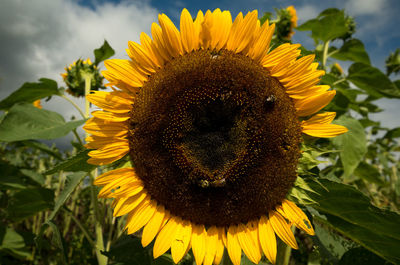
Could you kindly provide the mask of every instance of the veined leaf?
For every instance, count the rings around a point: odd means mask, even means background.
[[[396,213],[378,208],[371,204],[369,198],[355,188],[351,186],[335,182],[325,179],[318,179],[323,187],[310,178],[307,181],[312,189],[317,192],[308,192],[308,195],[317,202],[313,207],[326,216],[326,220],[321,220],[335,230],[371,251],[387,260],[396,264],[400,263],[400,258],[398,254],[400,247],[400,230],[399,226],[400,220],[400,215]]]
[[[344,179],[348,178],[353,172],[357,167],[360,162],[363,158],[367,151],[366,142],[366,136],[364,131],[364,127],[360,123],[360,122],[350,117],[342,115],[339,119],[334,121],[335,124],[339,124],[345,126],[349,131],[332,139],[332,141],[335,146],[340,152],[340,157],[343,165],[344,171]]]
[[[346,21],[345,16],[343,11],[336,9],[329,9],[322,12],[316,19],[312,19],[307,21],[303,24],[296,28],[296,30],[305,31],[311,30],[311,35],[314,40],[320,40],[324,42],[340,37],[347,33],[348,29],[346,25]]]
[[[74,129],[83,124],[84,120],[65,122],[64,118],[58,113],[51,111],[37,108],[30,104],[23,103],[14,105],[9,111],[6,116],[0,124],[0,141],[4,141],[8,142],[13,141],[18,141],[32,139],[55,139],[64,136]]]
[[[39,99],[54,95],[60,95],[56,81],[49,79],[45,78],[41,78],[38,83],[24,83],[21,88],[15,91],[10,95],[6,98],[0,101],[0,109],[5,110],[11,108],[14,104],[22,102],[26,102],[31,103]]]
[[[83,150],[74,156],[69,158],[58,164],[52,169],[44,173],[46,175],[53,174],[57,172],[62,170],[71,172],[84,171],[88,172],[92,170],[97,166],[89,164],[88,165],[87,161],[90,157],[88,155],[89,150]]]
[[[369,65],[362,63],[353,63],[348,70],[349,74],[346,80],[348,80],[361,89],[367,92],[371,96],[375,98],[379,98],[383,96],[390,98],[400,98],[400,88],[393,84],[387,76],[378,69]]]
[[[99,48],[94,50],[95,60],[95,64],[97,65],[101,62],[107,59],[115,54],[114,48],[113,50],[106,40],[105,39],[103,45]]]
[[[340,49],[331,56],[334,58],[340,60],[346,61],[350,60],[351,61],[358,62],[370,65],[370,60],[368,54],[365,50],[365,48],[363,44],[360,40],[356,39],[351,39],[347,41],[346,41]]]

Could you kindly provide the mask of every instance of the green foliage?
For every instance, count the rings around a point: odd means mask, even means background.
[[[334,48],[330,50],[332,58],[333,58],[344,61],[349,61],[358,62],[370,65],[370,60],[368,55],[363,44],[360,40],[356,39],[350,39],[344,43],[340,49],[338,49]]]
[[[400,215],[390,211],[381,209],[376,207],[371,204],[369,198],[353,187],[343,184],[325,179],[318,179],[322,185],[311,180],[306,181],[315,192],[308,192],[309,196],[319,203],[312,206],[325,216],[316,217],[318,221],[323,223],[373,252],[382,257],[394,263],[400,262],[400,258],[397,251],[400,247],[400,229],[397,227],[400,222]]]
[[[55,139],[64,136],[74,129],[78,127],[84,123],[84,120],[65,122],[64,118],[58,113],[51,111],[37,108],[30,104],[17,104],[10,108],[10,109],[0,124],[0,140],[8,142],[35,139]]]
[[[95,65],[97,65],[101,62],[107,59],[115,54],[115,53],[114,49],[110,46],[106,40],[105,39],[103,45],[99,48],[94,50],[95,60]]]
[[[53,80],[45,78],[41,78],[38,83],[24,83],[21,88],[20,88],[14,92],[6,98],[0,101],[0,110],[7,110],[11,108],[14,104],[19,103],[25,102],[30,103],[34,102],[36,100],[40,99],[54,95],[60,95],[61,93],[58,88],[57,83]]]
[[[344,171],[343,179],[344,177],[345,181],[353,172],[357,167],[357,166],[363,158],[367,151],[366,142],[366,137],[363,126],[357,120],[347,116],[342,116],[334,122],[336,123],[345,126],[349,131],[332,139],[334,145],[340,152],[340,156]]]
[[[53,168],[50,170],[45,172],[46,175],[53,174],[62,170],[64,171],[75,172],[84,171],[88,172],[94,169],[96,166],[87,163],[87,161],[90,157],[89,158],[88,154],[90,150],[84,150],[58,164]]]
[[[338,38],[347,34],[349,30],[348,26],[346,24],[346,18],[344,12],[340,10],[331,8],[333,9],[328,9],[322,12],[317,18],[309,20],[297,28],[297,30],[304,31],[311,31],[311,36],[317,44],[319,40],[320,41],[324,42]]]

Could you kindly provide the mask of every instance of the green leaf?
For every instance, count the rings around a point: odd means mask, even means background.
[[[400,136],[400,127],[399,127],[392,129],[387,132],[384,137],[385,138],[393,139],[394,138],[399,138]]]
[[[123,235],[113,244],[108,252],[101,252],[112,260],[121,264],[140,265],[151,265],[152,258],[149,254],[148,250],[142,247],[141,242],[140,244],[140,239],[134,236]]]
[[[47,110],[39,109],[29,104],[23,103],[25,104],[17,104],[12,107],[4,119],[0,124],[0,141],[4,141],[8,142],[13,141],[18,141],[32,139],[55,139],[66,135],[73,129],[77,128],[84,123],[84,120],[65,122],[64,118],[58,113]]]
[[[67,200],[75,189],[86,175],[84,172],[79,172],[67,176],[65,187],[57,198],[55,204],[54,208],[52,212],[48,218],[47,221],[51,221],[55,216],[59,210]]]
[[[351,186],[335,182],[325,179],[318,179],[323,187],[312,179],[306,180],[315,192],[308,192],[308,195],[314,199],[318,203],[312,206],[321,213],[325,215],[326,219],[319,218],[317,219],[325,223],[335,230],[378,255],[393,263],[400,263],[400,258],[398,254],[400,247],[400,231],[399,227],[400,219],[400,215],[396,213],[378,208],[371,204],[369,198],[355,188]]]
[[[57,226],[51,221],[47,221],[42,225],[38,235],[35,239],[35,241],[38,247],[39,251],[41,250],[43,243],[43,234],[48,226],[49,227],[51,228],[53,233],[52,240],[52,244],[61,251],[61,263],[67,265],[65,264],[69,264],[68,261],[68,257],[66,252],[65,243],[63,238]]]
[[[10,227],[0,226],[0,252],[5,252],[17,258],[22,259],[28,259],[32,258],[32,254],[30,250],[26,247],[25,241],[23,236]]]
[[[21,87],[6,98],[0,102],[0,109],[5,110],[11,108],[14,104],[22,102],[26,102],[31,103],[39,99],[54,95],[60,95],[56,81],[49,79],[45,78],[41,78],[38,83],[24,83]]]
[[[20,143],[26,146],[40,150],[54,157],[59,160],[63,160],[62,159],[61,155],[58,150],[55,150],[49,147],[45,144],[38,141],[32,140],[28,140],[24,141],[21,141]]]
[[[339,262],[338,265],[383,265],[388,264],[383,259],[371,252],[361,247],[357,247],[359,248],[355,248],[351,249],[345,253]]]
[[[27,169],[21,169],[20,171],[26,176],[30,178],[32,180],[41,185],[43,185],[45,183],[45,179],[43,175],[35,171]]]
[[[350,131],[331,139],[336,148],[340,150],[340,157],[343,165],[344,171],[344,179],[349,178],[358,165],[363,159],[367,151],[366,143],[366,136],[364,130],[364,128],[359,121],[347,116],[342,116],[333,122],[336,124],[339,124],[344,126]]]
[[[296,28],[296,30],[305,31],[311,30],[311,35],[314,40],[320,40],[324,42],[340,37],[347,33],[348,29],[346,25],[346,21],[345,17],[344,12],[337,9],[329,9],[327,12],[323,11],[317,18],[306,21],[305,23]]]
[[[372,183],[375,183],[380,185],[384,185],[385,182],[384,182],[378,169],[375,167],[365,162],[361,162],[358,166],[354,172],[354,174],[360,178]]]
[[[65,171],[73,172],[84,171],[88,172],[92,170],[97,167],[94,165],[88,164],[87,161],[90,157],[89,158],[88,153],[92,150],[83,150],[74,156],[67,159],[58,164],[52,169],[43,173],[46,175],[53,174],[62,170]]]
[[[350,66],[348,71],[349,73],[347,79],[348,80],[361,89],[367,92],[371,96],[375,98],[379,98],[385,96],[389,98],[400,98],[400,88],[393,84],[387,76],[378,69],[369,65],[362,63],[355,63]]]
[[[99,48],[94,50],[95,60],[95,64],[97,65],[101,62],[107,59],[115,54],[115,53],[114,49],[110,46],[106,40],[105,39],[103,45]]]
[[[19,168],[8,163],[0,160],[0,188],[5,189],[25,189],[26,185],[23,181],[21,171],[20,173]]]
[[[370,60],[368,54],[365,50],[365,48],[363,44],[360,40],[356,39],[351,39],[347,41],[346,41],[340,49],[331,56],[332,57],[339,60],[347,61],[351,61],[358,62],[370,65]]]
[[[27,218],[41,211],[53,208],[54,204],[54,193],[52,190],[38,187],[39,188],[27,188],[17,192],[11,197],[9,205],[7,209],[10,218],[17,221]]]

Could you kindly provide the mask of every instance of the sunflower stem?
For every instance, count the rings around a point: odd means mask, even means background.
[[[61,95],[61,97],[68,101],[71,105],[72,104],[75,108],[80,114],[85,120],[86,118],[86,116],[85,115],[79,106],[68,97],[64,95]]]
[[[326,64],[328,56],[328,52],[329,48],[330,40],[329,40],[325,42],[323,47],[322,62],[322,67],[325,71],[326,67]]]

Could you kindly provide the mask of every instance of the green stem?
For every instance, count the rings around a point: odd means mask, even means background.
[[[332,84],[334,86],[342,82],[347,81],[345,80],[347,79],[343,78],[341,79],[340,79],[336,81]]]
[[[86,119],[86,116],[85,115],[79,106],[71,100],[71,99],[64,95],[61,95],[62,99],[63,98],[73,105],[78,111],[83,118]]]
[[[328,56],[329,58],[328,54],[328,51],[330,42],[329,40],[325,42],[323,48],[322,62],[322,66],[325,71],[326,68],[326,63]]]
[[[83,233],[83,234],[91,245],[94,246],[96,246],[96,244],[92,238],[91,237],[88,231],[78,219],[74,216],[73,212],[66,210],[66,211],[69,215],[71,218],[80,229]]]
[[[76,129],[73,129],[72,131],[80,145],[82,145],[83,147],[84,144],[79,135],[78,134]]]

